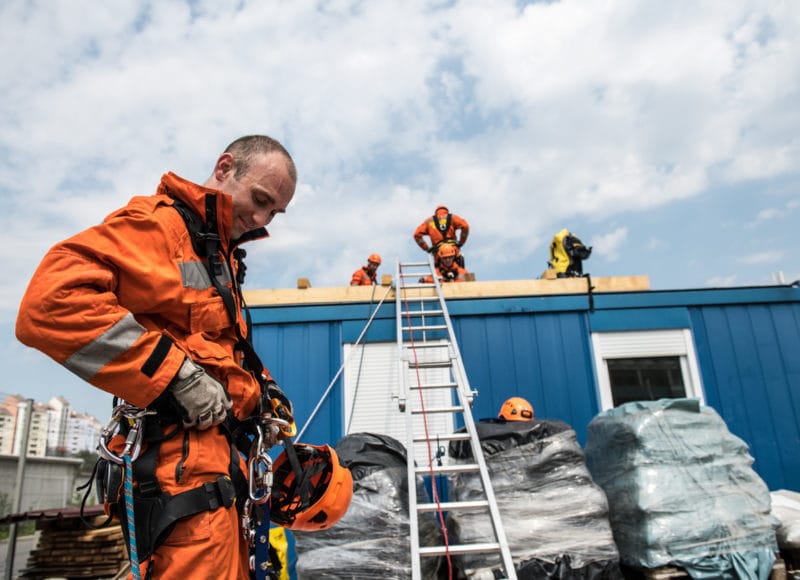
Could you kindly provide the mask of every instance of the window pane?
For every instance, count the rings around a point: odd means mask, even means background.
[[[665,398],[681,398],[686,396],[679,356],[669,357],[613,359],[607,359],[613,403],[615,407],[630,401],[650,401]]]

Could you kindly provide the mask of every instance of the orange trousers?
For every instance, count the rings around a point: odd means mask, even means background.
[[[249,580],[249,564],[248,549],[240,531],[238,517],[235,505],[228,508],[221,508],[211,512],[203,512],[191,517],[178,521],[174,529],[165,542],[154,553],[151,559],[141,565],[141,577],[145,579],[148,567],[152,565],[152,578],[160,580]]]

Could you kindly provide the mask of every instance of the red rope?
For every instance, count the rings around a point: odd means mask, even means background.
[[[405,306],[405,310],[409,336],[409,341],[413,355],[420,405],[421,414],[423,422],[431,481],[433,500],[437,507],[437,515],[443,535],[445,551],[448,567],[448,579],[453,580],[453,570],[449,546],[449,539],[439,496],[435,473],[433,469],[433,459],[424,398],[417,355],[414,345],[414,333],[412,327],[404,278],[401,274],[402,300]],[[399,273],[402,274],[402,265],[399,265]],[[409,453],[413,454],[413,450],[408,450]]]

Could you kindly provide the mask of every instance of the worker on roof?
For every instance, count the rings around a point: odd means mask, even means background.
[[[354,272],[351,278],[350,286],[373,285],[377,284],[377,270],[381,263],[381,259],[380,255],[372,253],[367,260],[367,264]]]
[[[457,249],[455,244],[445,244],[441,245],[437,253],[437,264],[435,269],[437,277],[441,283],[452,282],[464,282],[468,271],[462,267],[456,262],[457,254]],[[432,283],[432,277],[428,276],[420,280],[421,282]]]
[[[550,259],[547,265],[555,271],[558,278],[573,277],[581,277],[583,274],[582,262],[590,257],[592,250],[591,246],[586,247],[578,237],[565,228],[560,231],[554,236],[550,246]]]
[[[244,275],[242,243],[268,237],[266,227],[276,215],[285,212],[295,193],[297,174],[292,158],[280,142],[260,134],[235,139],[218,157],[209,178],[201,185],[167,172],[154,195],[133,197],[124,208],[111,213],[104,221],[54,246],[43,258],[22,299],[16,323],[16,337],[26,345],[37,348],[90,384],[115,396],[134,409],[147,410],[147,416],[123,416],[117,422],[119,432],[100,446],[122,462],[126,434],[143,419],[141,453],[133,462],[133,503],[137,561],[142,576],[163,579],[216,578],[249,579],[249,548],[236,510],[243,508],[248,497],[248,471],[240,453],[246,453],[251,441],[241,429],[265,418],[279,417],[287,429],[293,424],[291,403],[262,364],[249,341],[240,288]],[[347,475],[338,470],[335,493],[308,515],[329,525],[347,504]],[[119,485],[104,490],[107,507],[123,521],[122,530],[128,536],[127,515]],[[315,461],[314,469],[337,463],[334,454],[324,447],[306,451]],[[292,528],[296,514],[286,507],[283,514],[285,527]],[[113,460],[97,466],[113,476]],[[282,430],[273,439],[292,436]]]
[[[525,399],[521,397],[511,397],[503,403],[498,414],[498,418],[507,421],[532,421],[535,417],[532,405]]]
[[[456,214],[451,214],[446,206],[441,205],[436,208],[433,215],[425,219],[416,229],[413,236],[415,241],[422,250],[436,255],[441,245],[445,243],[454,244],[457,250],[457,262],[464,268],[464,262],[460,250],[466,242],[469,234],[469,225],[465,219]],[[429,241],[424,240],[427,235]]]

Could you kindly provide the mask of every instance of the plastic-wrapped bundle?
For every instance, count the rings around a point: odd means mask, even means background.
[[[710,572],[723,579],[731,568],[740,577],[767,577],[774,561],[776,521],[770,515],[770,496],[766,485],[751,468],[753,461],[744,442],[730,433],[724,422],[714,410],[693,399],[664,399],[651,402],[631,402],[600,414],[589,423],[586,451],[588,464],[595,481],[605,489],[610,508],[610,519],[622,562],[631,566],[651,568],[672,564],[698,574]]]
[[[353,477],[353,497],[347,512],[337,524],[328,530],[311,533],[294,532],[298,559],[296,569],[299,578],[320,579],[405,579],[411,576],[409,508],[405,446],[389,436],[366,433],[347,435],[336,444],[335,449],[342,464],[350,469]],[[432,515],[425,514],[419,518],[420,546],[441,545],[441,532]],[[426,558],[421,561],[423,577],[436,578],[440,560],[434,558]],[[426,494],[421,477],[418,481],[418,497],[424,498]]]
[[[788,490],[778,490],[771,493],[772,505],[772,513],[778,520],[780,524],[776,534],[779,548],[784,549],[800,550],[800,493]]]
[[[605,493],[592,481],[574,431],[565,422],[544,420],[514,422],[483,420],[476,425],[504,529],[519,578],[622,578],[618,564],[618,555],[609,524]],[[452,543],[482,542],[494,536],[488,513],[451,510],[447,517]],[[466,501],[485,497],[478,473],[460,473],[450,476],[449,497],[450,501]],[[463,555],[460,560],[465,575],[472,578],[493,578],[492,571],[500,568],[500,556],[492,554]],[[450,454],[456,463],[472,462],[470,446],[465,442],[457,441],[450,444]]]

